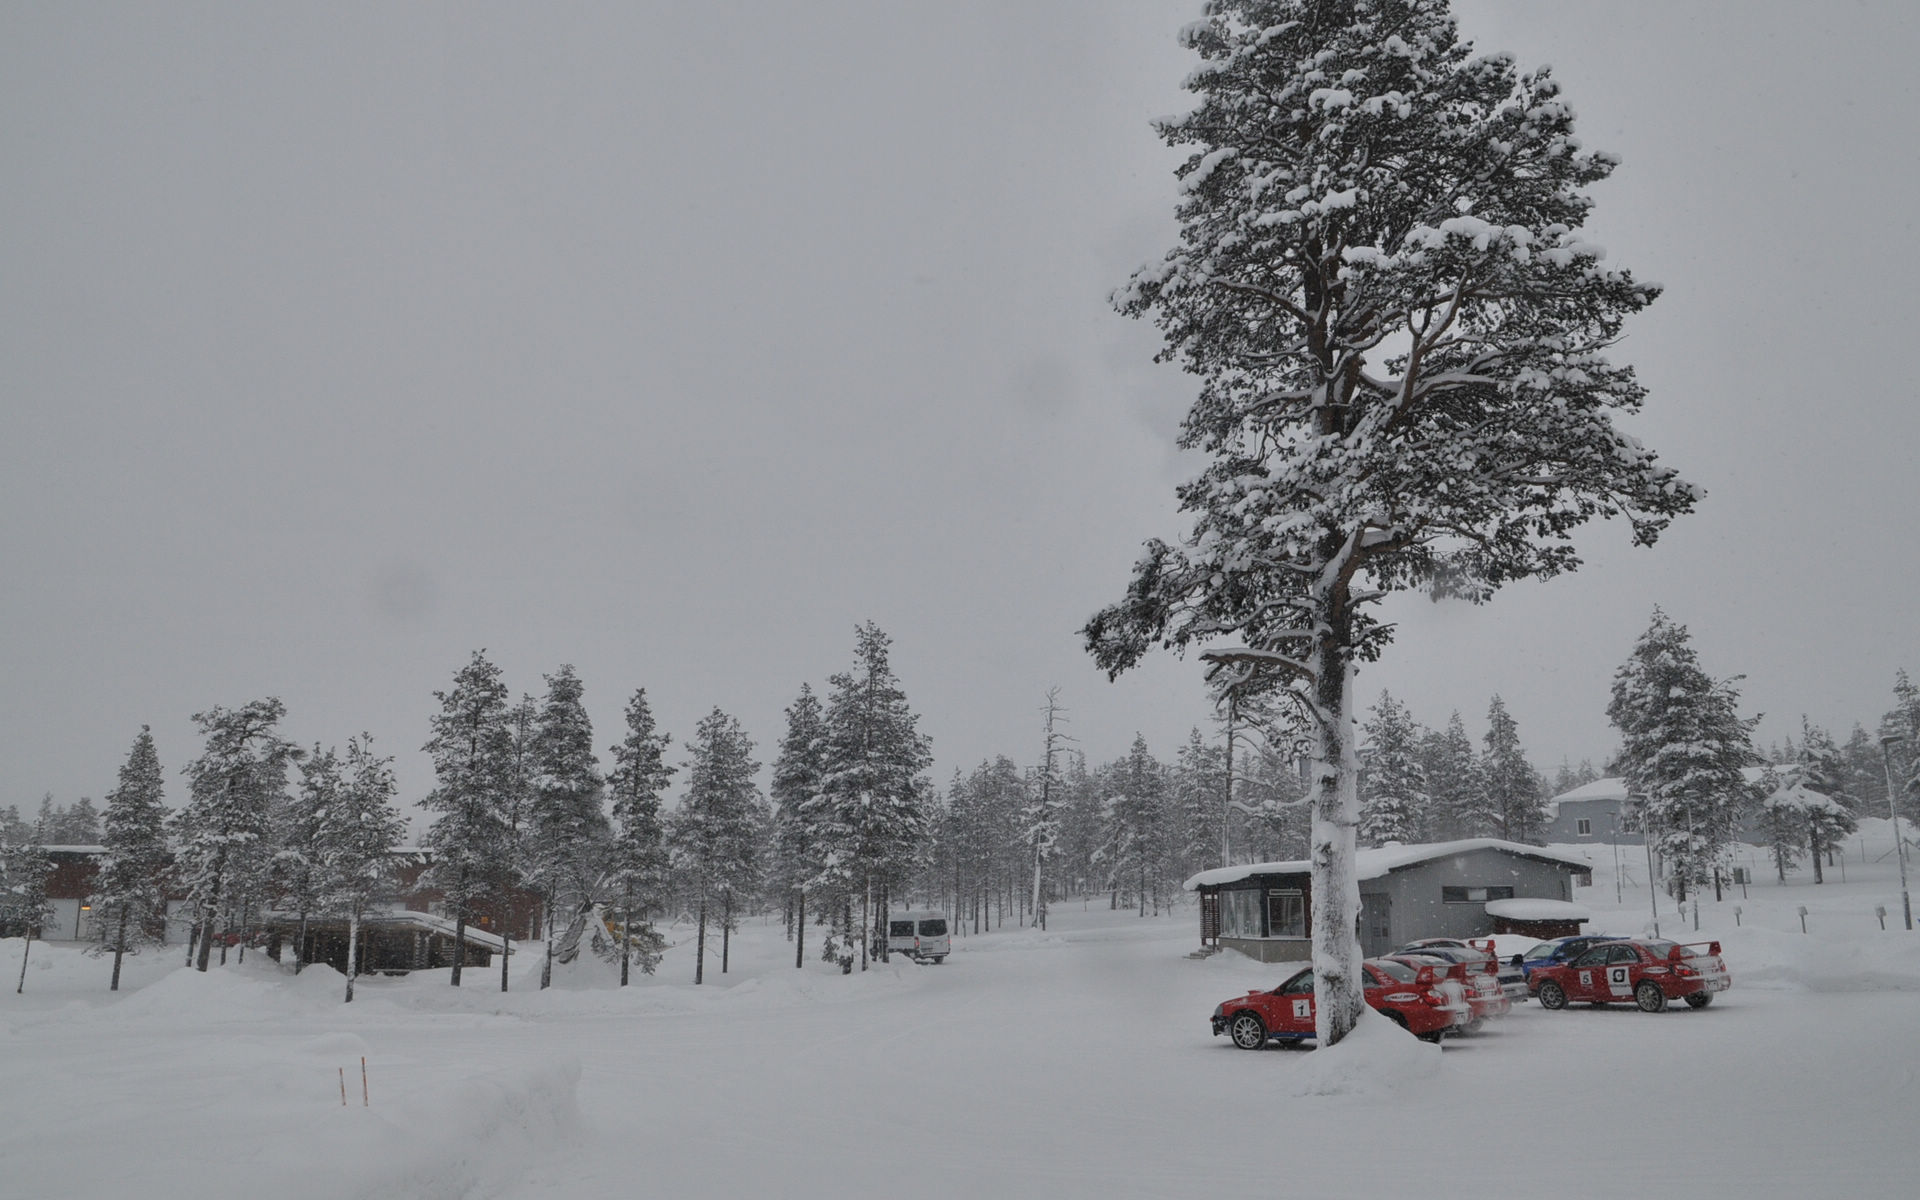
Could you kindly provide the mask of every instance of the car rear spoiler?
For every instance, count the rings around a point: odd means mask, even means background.
[[[1707,953],[1716,957],[1722,954],[1720,941],[1713,941],[1676,944],[1669,952],[1669,961],[1677,961],[1686,957],[1682,952],[1685,947],[1692,946],[1707,946]]]

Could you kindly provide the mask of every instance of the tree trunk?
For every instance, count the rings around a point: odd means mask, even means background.
[[[851,900],[850,893],[843,896],[842,913],[841,917],[843,938],[840,953],[840,959],[843,975],[851,975],[853,958],[848,943],[854,935]]]
[[[876,912],[876,929],[878,933],[879,956],[881,963],[890,963],[890,945],[891,941],[890,918],[890,889],[883,880],[880,891]]]
[[[456,930],[453,965],[451,975],[451,985],[458,988],[461,984],[464,961],[464,935],[468,920],[469,897],[467,892],[468,878],[468,868],[463,865],[458,878],[459,898],[457,903]]]
[[[723,975],[728,974],[730,949],[731,903],[731,892],[724,897],[723,904],[722,943],[722,962],[721,971]]]
[[[872,884],[870,875],[866,881],[862,896],[859,938],[860,944],[859,951],[860,968],[864,973],[869,967],[870,913],[872,901]]]
[[[123,903],[120,909],[115,945],[113,967],[109,991],[117,991],[119,985],[123,958],[126,946],[126,933],[129,906]]]
[[[626,882],[623,904],[623,916],[621,950],[621,967],[620,986],[624,987],[629,986],[630,964],[632,893],[632,881],[630,875]]]
[[[1313,648],[1316,673],[1311,701],[1318,743],[1313,769],[1315,782],[1310,840],[1310,893],[1313,967],[1315,975],[1315,1030],[1319,1048],[1331,1047],[1345,1037],[1357,1023],[1364,998],[1356,924],[1360,901],[1355,861],[1358,817],[1357,756],[1354,744],[1352,704],[1352,667],[1347,647],[1350,621],[1339,605],[1327,601],[1323,607]]]
[[[545,990],[550,988],[554,947],[554,912],[556,896],[551,892],[543,897],[543,906],[545,910],[547,928],[545,942],[545,949],[539,988]]]
[[[796,902],[795,940],[796,948],[796,956],[795,963],[796,969],[802,968],[804,963],[805,919],[805,893],[802,889],[797,891]]]
[[[196,969],[203,973],[209,970],[212,938],[214,924],[218,918],[221,895],[221,876],[224,871],[224,852],[216,858],[212,891],[205,904],[203,911],[203,925],[197,955]]]
[[[294,974],[298,974],[304,969],[305,961],[309,915],[307,911],[303,908],[300,914],[294,957]]]
[[[358,946],[357,941],[360,918],[360,911],[357,905],[350,911],[349,938],[346,967],[347,965],[344,1003],[352,1003],[354,996],[354,985],[358,969]]]
[[[697,932],[695,985],[703,984],[704,960],[704,951],[706,935],[706,900],[703,894],[699,902]]]
[[[23,952],[20,976],[16,989],[16,994],[23,994],[24,985],[33,934],[33,927],[29,924],[27,931]]]
[[[1824,877],[1822,859],[1823,852],[1817,827],[1809,820],[1809,840],[1810,856],[1814,872],[1814,881],[1816,885],[1824,884]]]

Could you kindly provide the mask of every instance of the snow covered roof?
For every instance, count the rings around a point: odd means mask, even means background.
[[[1539,898],[1512,898],[1485,902],[1485,910],[1490,916],[1521,921],[1585,921],[1591,919],[1591,911],[1584,906],[1568,901]]]
[[[378,926],[390,928],[413,929],[454,938],[458,924],[450,918],[421,911],[389,907],[368,910],[361,915],[362,926]],[[504,950],[505,938],[469,923],[463,933],[468,944],[496,951]],[[266,923],[292,924],[298,920],[298,914],[279,910],[272,910],[263,915]],[[346,918],[337,916],[311,920],[315,923],[342,924]]]
[[[1361,849],[1356,854],[1356,877],[1362,880],[1378,878],[1398,870],[1436,859],[1483,849],[1494,849],[1521,856],[1563,863],[1585,870],[1592,864],[1585,856],[1577,853],[1494,838],[1477,838],[1438,843],[1412,844],[1391,843],[1384,847]],[[1238,881],[1259,874],[1299,874],[1311,872],[1311,860],[1302,859],[1218,868],[1198,873],[1183,884],[1186,891]]]

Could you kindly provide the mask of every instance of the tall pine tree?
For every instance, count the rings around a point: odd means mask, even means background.
[[[1383,691],[1363,729],[1371,753],[1367,754],[1360,808],[1359,842],[1376,847],[1392,841],[1411,843],[1421,841],[1424,818],[1431,804],[1419,755],[1419,727],[1405,706]]]
[[[1527,760],[1520,744],[1517,724],[1498,694],[1491,699],[1480,774],[1489,814],[1500,837],[1518,842],[1541,843],[1547,818],[1539,775]]]
[[[1756,720],[1739,717],[1734,680],[1716,682],[1702,670],[1686,629],[1655,608],[1650,625],[1614,678],[1608,716],[1623,738],[1617,766],[1629,789],[1628,825],[1643,832],[1670,867],[1683,900],[1687,888],[1715,879],[1719,858],[1732,837],[1736,817],[1750,796],[1742,769],[1758,761],[1749,737]]]
[[[223,912],[237,904],[243,913],[250,900],[249,887],[263,887],[269,862],[271,817],[283,803],[288,769],[302,754],[276,732],[286,709],[277,698],[266,698],[233,710],[216,707],[192,717],[205,739],[205,751],[184,768],[189,781],[189,801],[173,820],[178,846],[176,870],[197,913],[197,970],[208,970],[212,942]]]
[[[445,893],[456,923],[452,986],[461,986],[464,965],[466,927],[474,918],[474,900],[509,869],[513,852],[509,814],[516,791],[514,736],[509,722],[508,691],[496,666],[479,650],[456,675],[452,690],[434,693],[442,708],[431,719],[431,736],[423,748],[433,762],[437,785],[419,804],[436,815],[423,843],[433,858],[426,878]]]
[[[110,990],[118,991],[124,954],[150,941],[165,921],[164,881],[171,859],[166,840],[165,824],[168,813],[164,799],[164,781],[150,729],[144,724],[119,772],[117,786],[108,794],[104,822],[104,844],[91,903],[97,944],[114,954]]]
[[[726,969],[727,940],[738,901],[752,892],[760,864],[759,849],[768,817],[754,778],[761,765],[752,758],[754,747],[737,720],[716,707],[697,727],[686,763],[688,790],[669,827],[676,862],[697,909],[695,984],[703,984],[708,924],[712,908],[718,906],[723,937],[722,970]]]
[[[1639,543],[1650,543],[1697,495],[1612,423],[1644,396],[1630,369],[1608,361],[1626,320],[1658,291],[1609,266],[1579,232],[1592,206],[1585,189],[1609,176],[1616,162],[1573,137],[1573,113],[1546,69],[1522,74],[1509,56],[1474,53],[1439,0],[1215,0],[1181,38],[1201,59],[1186,81],[1198,105],[1159,126],[1164,141],[1189,153],[1180,169],[1179,244],[1115,296],[1122,313],[1154,319],[1165,335],[1162,356],[1201,378],[1180,444],[1208,456],[1203,473],[1178,491],[1194,525],[1181,546],[1149,541],[1123,601],[1095,615],[1084,630],[1090,651],[1110,674],[1129,668],[1154,646],[1203,647],[1210,662],[1281,679],[1312,742],[1314,947],[1319,1044],[1338,1043],[1361,1011],[1353,670],[1381,653],[1392,632],[1373,606],[1402,589],[1483,601],[1513,579],[1551,576],[1578,566],[1571,533],[1591,517],[1626,516]]]
[[[626,736],[610,750],[615,764],[607,779],[612,799],[613,837],[609,852],[609,882],[620,893],[622,933],[620,941],[621,986],[629,986],[631,963],[638,961],[644,973],[652,974],[664,948],[664,940],[654,928],[650,917],[665,887],[670,866],[661,811],[664,792],[675,769],[663,759],[672,737],[658,730],[643,687],[637,690],[625,708]]]
[[[548,930],[540,987],[549,987],[556,943],[556,920],[563,914],[568,918],[568,940],[576,938],[577,927],[590,911],[611,830],[603,808],[603,783],[594,751],[592,726],[582,701],[584,687],[570,663],[545,678],[549,689],[535,719],[532,743],[533,778],[529,809],[528,854],[529,876],[542,895]]]

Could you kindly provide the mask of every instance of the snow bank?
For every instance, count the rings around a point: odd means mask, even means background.
[[[1288,1082],[1290,1092],[1300,1096],[1358,1095],[1375,1096],[1416,1088],[1440,1075],[1442,1063],[1442,1047],[1419,1040],[1370,1008],[1365,1008],[1355,1029],[1335,1046],[1311,1051],[1301,1069]]]
[[[1887,932],[1832,939],[1749,926],[1713,935],[1719,941],[1736,989],[1744,987],[1803,990],[1819,992],[1920,991],[1920,938],[1901,930],[1897,920]],[[1678,940],[1697,940],[1702,936],[1686,932]]]

